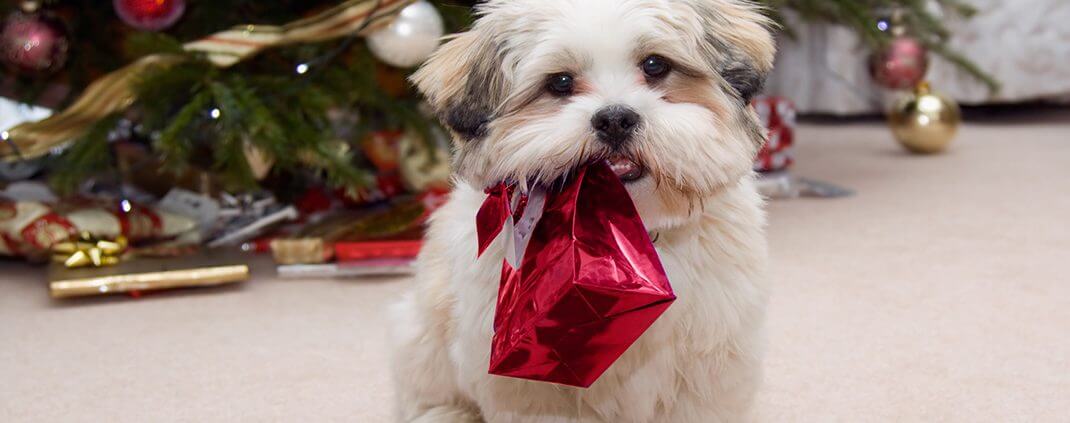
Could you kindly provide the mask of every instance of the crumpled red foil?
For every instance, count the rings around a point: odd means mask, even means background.
[[[496,311],[489,372],[496,375],[549,382],[585,388],[591,386],[654,322],[676,298],[651,240],[624,185],[605,162],[597,162],[582,168],[562,190],[545,193],[545,204],[530,233],[530,240],[514,268],[506,259],[503,267]],[[525,235],[509,232],[524,227],[523,218],[535,207],[527,207],[519,213],[512,210],[514,202],[521,208],[533,201],[519,201],[514,185],[503,184],[488,190],[489,196],[477,216],[480,254],[499,236],[505,236],[506,248],[514,248],[513,242]]]

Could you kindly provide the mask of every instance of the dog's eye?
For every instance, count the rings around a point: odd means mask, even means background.
[[[656,55],[652,55],[643,60],[640,66],[648,80],[660,79],[669,73],[672,67],[670,62],[666,58]]]
[[[550,76],[547,83],[547,89],[553,94],[559,96],[566,96],[570,95],[574,92],[575,86],[574,76],[566,73],[558,73]]]

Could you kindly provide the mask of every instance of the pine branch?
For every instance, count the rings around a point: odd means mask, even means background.
[[[181,42],[174,38],[165,34],[152,32],[140,32],[129,35],[123,42],[123,49],[126,55],[135,60],[138,58],[152,54],[186,54]]]
[[[203,90],[198,93],[176,113],[154,143],[154,148],[162,154],[162,159],[166,167],[177,173],[187,168],[193,147],[189,137],[185,132],[191,127],[198,115],[203,114],[205,110],[211,103],[213,99],[211,91]]]
[[[114,164],[111,155],[108,138],[109,134],[115,127],[120,117],[116,114],[97,122],[85,136],[71,143],[67,150],[53,164],[49,174],[50,183],[56,191],[62,195],[71,193],[91,176],[103,170],[111,169]]]

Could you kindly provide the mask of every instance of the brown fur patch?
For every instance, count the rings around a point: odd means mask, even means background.
[[[507,115],[501,117],[494,122],[494,130],[499,133],[509,133],[534,121],[546,120],[554,117],[560,110],[562,102],[566,100],[542,96],[533,98],[528,101],[519,108]]]
[[[660,83],[660,87],[664,90],[665,94],[663,98],[670,103],[687,103],[699,105],[707,109],[721,121],[728,121],[731,115],[732,105],[726,105],[724,95],[721,90],[716,87],[715,83],[705,78],[682,75],[673,75]]]

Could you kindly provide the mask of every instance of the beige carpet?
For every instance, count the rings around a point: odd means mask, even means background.
[[[872,421],[1055,422],[1070,420],[1070,272],[1070,183],[1070,119],[1063,113],[1039,121],[968,125],[952,153],[922,158],[901,154],[880,123],[806,127],[801,129],[798,174],[843,184],[860,191],[854,198],[832,201],[805,199],[771,204],[771,236],[777,285],[770,312],[771,340],[767,382],[758,407],[762,422]],[[273,280],[267,268],[243,288],[71,303],[50,302],[39,270],[12,263],[0,264],[0,421],[388,421],[392,404],[384,339],[384,306],[407,284],[404,280],[291,282]]]

